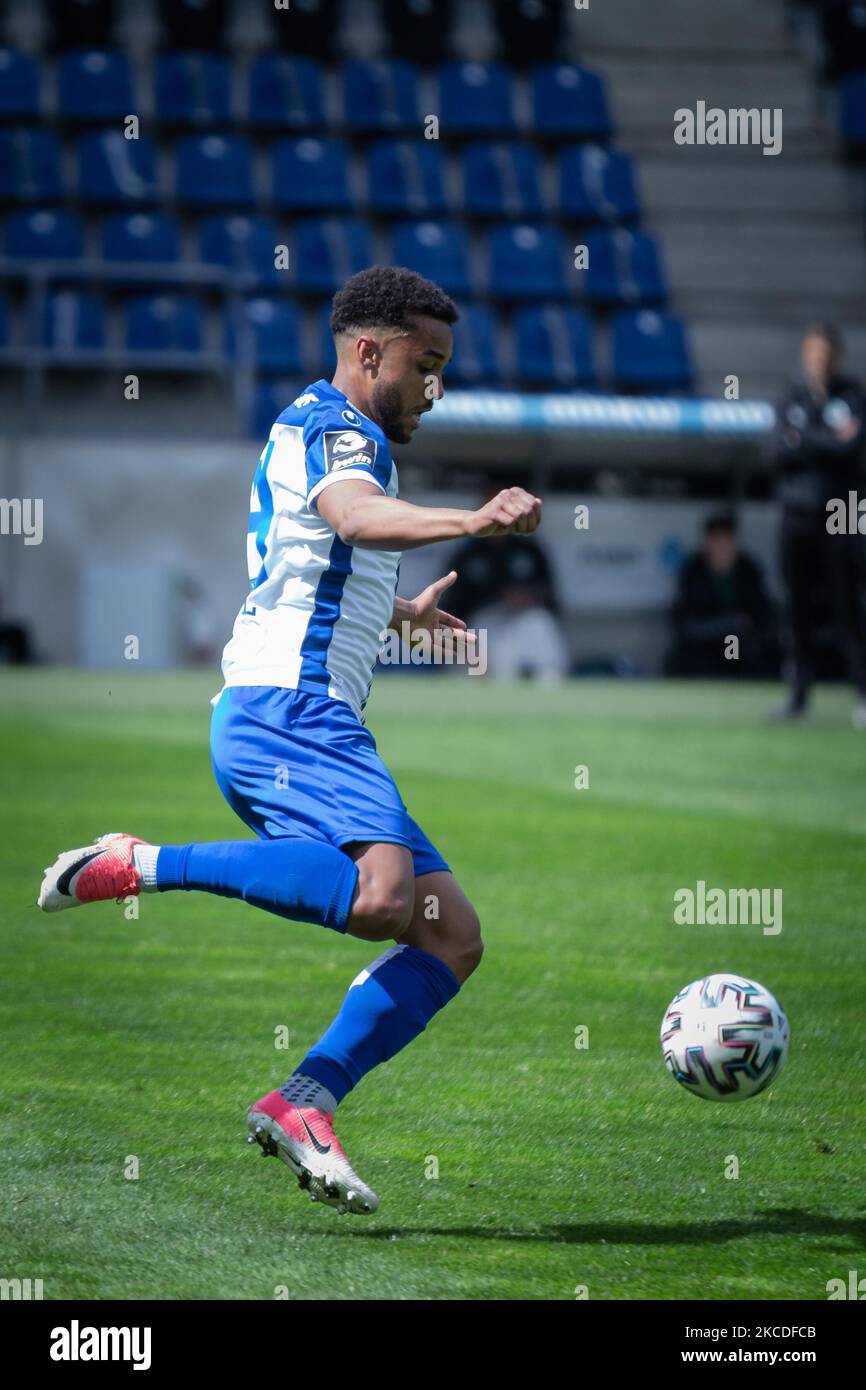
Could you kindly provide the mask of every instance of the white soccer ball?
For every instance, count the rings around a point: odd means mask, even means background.
[[[714,974],[689,984],[674,997],[663,1018],[660,1033],[664,1061],[674,1079],[692,1094],[714,1101],[745,1100],[763,1091],[781,1072],[789,1049],[788,1019],[775,997],[757,982],[732,974]]]

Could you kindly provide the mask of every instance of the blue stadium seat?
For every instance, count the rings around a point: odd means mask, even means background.
[[[180,258],[180,241],[177,223],[172,217],[162,213],[153,214],[134,213],[111,215],[104,220],[102,235],[102,253],[105,260],[128,263],[153,262],[177,263]]]
[[[99,351],[105,347],[105,314],[103,300],[96,294],[65,289],[48,295],[44,305],[42,329],[42,342],[44,346],[58,352]]]
[[[316,129],[325,125],[322,70],[321,64],[310,58],[266,55],[255,60],[250,73],[248,115],[250,123],[298,129]]]
[[[610,222],[632,220],[640,213],[631,159],[623,153],[609,151],[597,144],[585,144],[567,148],[561,152],[559,159],[560,209],[562,215],[584,221]]]
[[[83,202],[107,204],[148,203],[156,201],[158,194],[155,153],[153,142],[147,134],[133,140],[126,138],[120,129],[114,128],[82,136],[78,145],[78,193]]]
[[[421,139],[412,141],[386,140],[371,145],[368,157],[368,202],[376,212],[430,217],[448,212],[443,176],[442,157],[438,142]]]
[[[300,317],[295,306],[282,299],[258,297],[245,301],[243,308],[243,329],[250,334],[250,346],[255,367],[260,370],[279,372],[299,372],[301,368],[300,345]],[[226,350],[231,357],[237,356],[238,346],[233,324],[229,321],[226,334]]]
[[[479,142],[468,146],[463,155],[464,205],[469,215],[507,217],[537,217],[543,213],[537,156],[533,147],[512,143],[497,143]]]
[[[596,377],[593,361],[593,332],[591,319],[586,310],[548,305],[543,307],[529,306],[519,309],[515,315],[517,374],[524,382],[557,388],[595,385]]]
[[[394,229],[392,263],[407,267],[435,281],[447,294],[461,296],[470,294],[469,251],[466,230],[461,224],[429,221],[397,223]]]
[[[200,353],[202,346],[202,319],[200,303],[194,298],[186,295],[141,295],[130,299],[125,306],[125,343],[128,350],[148,352],[177,352]]]
[[[252,178],[252,153],[249,143],[243,136],[208,134],[181,137],[177,145],[176,195],[179,202],[193,206],[250,206],[254,201]]]
[[[48,130],[15,129],[0,132],[0,198],[19,201],[44,201],[58,199],[62,193],[59,144],[53,132]]]
[[[29,54],[21,53],[9,48],[0,48],[0,118],[25,118],[38,116],[40,112],[39,87],[39,65],[37,60]]]
[[[515,128],[510,80],[508,70],[498,64],[489,64],[450,62],[441,68],[440,87],[441,134],[448,136],[455,134],[511,134]]]
[[[61,116],[72,119],[85,120],[119,118],[135,112],[138,108],[134,100],[130,67],[126,56],[119,52],[99,49],[77,51],[60,55],[58,62],[59,92],[59,111]]]
[[[687,389],[692,385],[693,374],[684,325],[681,319],[673,315],[644,309],[639,311],[621,311],[614,315],[612,323],[613,376],[618,387],[624,388]]]
[[[256,384],[249,423],[249,430],[252,437],[260,441],[267,439],[273,424],[278,417],[300,393],[306,383],[303,377],[293,381],[279,380],[262,380]]]
[[[307,377],[314,378],[321,375],[331,377],[336,367],[336,350],[333,337],[330,330],[329,321],[332,306],[329,299],[317,307],[315,314],[315,330],[311,357],[305,364]]]
[[[567,296],[568,289],[564,268],[564,243],[559,231],[548,227],[520,224],[494,226],[489,233],[490,293],[500,299],[550,298],[559,299]]]
[[[485,306],[471,305],[461,307],[460,318],[453,326],[454,342],[453,358],[446,369],[446,385],[501,385],[502,375],[497,346],[500,336],[495,317],[491,310]]]
[[[390,132],[419,129],[421,122],[417,72],[411,64],[399,59],[346,62],[342,68],[344,115],[345,124],[352,130]]]
[[[353,274],[371,264],[373,259],[369,230],[365,223],[355,219],[324,219],[314,218],[296,223],[296,261],[298,290],[308,293],[332,293]]]
[[[273,201],[277,206],[289,208],[326,209],[336,211],[348,210],[351,206],[345,150],[342,142],[331,138],[319,140],[308,137],[278,141],[273,147]]]
[[[294,266],[290,259],[289,268],[277,270],[275,263],[277,245],[288,245],[277,231],[275,224],[263,218],[236,215],[210,217],[203,220],[200,229],[200,257],[203,262],[229,269],[246,277],[248,283],[262,285],[290,284],[294,282]]]
[[[609,135],[612,128],[603,80],[597,73],[569,64],[549,64],[535,69],[532,76],[533,131],[536,136],[546,137],[597,138]]]
[[[161,54],[157,60],[155,80],[155,110],[159,120],[186,125],[204,125],[227,124],[231,121],[230,70],[227,59],[212,54],[173,52]]]
[[[840,93],[840,121],[843,140],[852,148],[862,148],[866,143],[866,73],[859,73],[848,77],[842,83]]]
[[[75,215],[67,212],[41,209],[32,211],[14,213],[7,218],[5,237],[5,254],[10,257],[37,260],[71,260],[80,259],[83,253],[84,237],[81,220]]]
[[[667,297],[656,238],[644,233],[635,233],[622,228],[591,230],[584,239],[589,253],[589,264],[586,272],[586,298],[593,303],[624,304],[660,303]]]

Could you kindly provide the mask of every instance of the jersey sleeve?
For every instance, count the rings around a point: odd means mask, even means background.
[[[344,423],[326,417],[313,424],[305,434],[305,455],[307,503],[313,510],[317,510],[315,503],[321,491],[335,483],[351,479],[372,482],[385,494],[386,489],[381,479],[381,466],[377,469],[379,442],[358,428],[347,428]]]

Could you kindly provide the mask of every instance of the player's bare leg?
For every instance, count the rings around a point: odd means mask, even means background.
[[[437,871],[415,878],[415,903],[409,927],[397,938],[402,944],[413,945],[441,959],[453,972],[462,984],[477,967],[484,952],[478,916],[466,895],[452,874],[444,871]]]

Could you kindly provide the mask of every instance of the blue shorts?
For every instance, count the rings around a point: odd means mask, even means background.
[[[394,842],[411,850],[417,876],[439,870],[449,871],[449,866],[408,813],[394,781],[377,752],[374,738],[345,702],[303,691],[269,686],[225,687],[213,708],[210,743],[212,764],[220,790],[236,814],[262,839],[293,837],[317,840],[340,848],[352,842]]]

